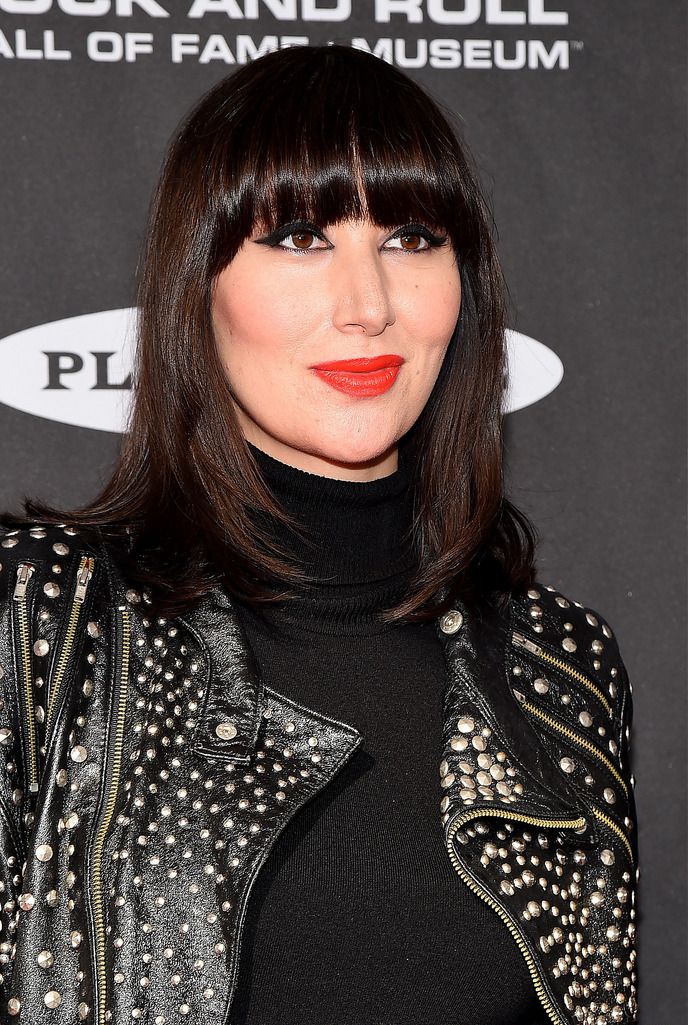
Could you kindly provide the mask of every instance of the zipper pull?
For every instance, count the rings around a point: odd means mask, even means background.
[[[512,635],[512,641],[514,645],[525,649],[536,655],[540,655],[543,653],[541,648],[536,644],[518,632],[514,632]]]
[[[93,575],[95,561],[93,557],[82,556],[80,562],[77,578],[77,584],[74,597],[75,601],[81,603],[85,600],[86,589]]]
[[[26,597],[26,592],[29,580],[34,571],[34,566],[28,563],[20,563],[17,567],[17,581],[14,589],[13,598],[16,602],[22,600]]]

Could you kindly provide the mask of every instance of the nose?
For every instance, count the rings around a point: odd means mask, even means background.
[[[381,259],[374,246],[366,245],[347,249],[331,266],[334,301],[333,323],[341,332],[354,334],[363,331],[366,335],[378,335],[395,322],[395,316],[389,282]]]

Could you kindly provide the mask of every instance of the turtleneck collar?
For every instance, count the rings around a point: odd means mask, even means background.
[[[309,628],[332,632],[368,632],[379,627],[378,611],[398,599],[415,563],[415,555],[407,537],[412,518],[411,469],[403,440],[399,450],[398,467],[392,474],[370,481],[349,481],[322,476],[286,464],[248,443],[265,482],[279,503],[306,530],[309,541],[305,540],[275,521],[269,523],[274,537],[295,556],[299,563],[317,582],[307,593],[305,603],[297,599],[264,611],[270,619],[277,615],[281,621],[308,621]]]

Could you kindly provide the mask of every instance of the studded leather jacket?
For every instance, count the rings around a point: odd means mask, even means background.
[[[327,785],[363,739],[357,730],[264,685],[228,596],[218,589],[186,616],[168,620],[147,615],[147,599],[123,580],[109,545],[65,525],[0,531],[0,1021],[45,1025],[127,1023],[219,1025],[228,1021],[237,976],[242,930],[250,890],[278,835],[311,797]],[[499,916],[525,958],[542,1005],[554,1025],[614,1025],[636,1021],[635,908],[637,849],[629,745],[631,690],[613,633],[597,613],[537,584],[502,611],[477,613],[459,604],[435,623],[446,657],[443,736],[438,738],[438,812],[458,886],[467,886]]]

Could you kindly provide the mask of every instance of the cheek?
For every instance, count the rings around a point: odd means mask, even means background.
[[[235,380],[248,377],[269,366],[279,354],[281,347],[279,343],[284,337],[284,331],[286,314],[283,306],[275,300],[258,276],[239,275],[220,283],[215,295],[212,313],[213,325],[218,351],[224,366]]]
[[[216,288],[213,303],[213,325],[219,342],[225,342],[230,338],[240,343],[244,337],[248,336],[260,326],[260,321],[254,315],[253,311],[261,308],[261,291],[259,281],[239,272],[236,268],[231,268],[220,276]]]
[[[213,303],[213,323],[218,343],[229,350],[231,340],[232,357],[246,347],[256,359],[261,354],[288,359],[322,317],[322,306],[321,290],[298,288],[288,281],[281,280],[279,275],[262,271],[247,260],[238,260],[219,277]]]
[[[438,289],[435,308],[437,318],[444,326],[445,331],[449,334],[453,331],[460,312],[462,290],[458,266],[454,265],[453,269]]]
[[[419,289],[416,293],[416,300],[413,312],[414,333],[416,338],[420,340],[429,360],[434,364],[443,358],[458,320],[461,303],[461,294],[460,281],[457,275],[437,282],[435,286],[425,289]]]

